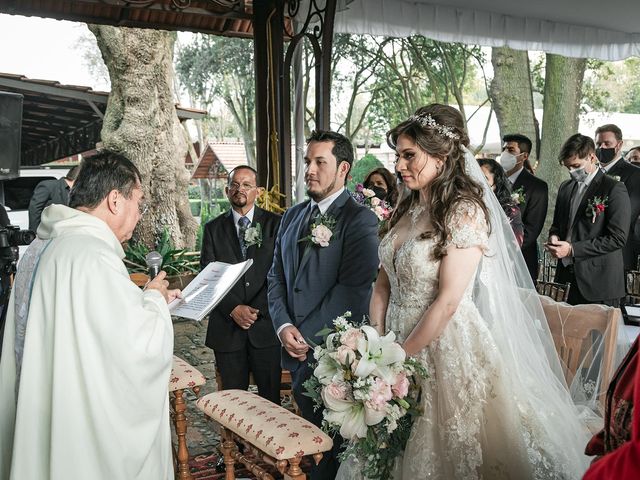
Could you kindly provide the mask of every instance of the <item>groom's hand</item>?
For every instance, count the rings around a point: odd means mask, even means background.
[[[299,331],[295,326],[286,326],[280,333],[280,339],[285,349],[292,357],[302,361],[306,360],[306,354],[309,349],[308,345]]]

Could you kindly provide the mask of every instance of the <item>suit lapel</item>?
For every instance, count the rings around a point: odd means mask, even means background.
[[[575,216],[572,221],[572,231],[575,232],[575,227],[578,220],[582,215],[582,213],[586,210],[589,199],[593,197],[600,187],[600,185],[605,174],[601,169],[596,175],[588,187],[583,196],[576,212]]]
[[[222,241],[227,241],[231,244],[231,248],[236,258],[237,262],[243,261],[237,231],[235,225],[234,218],[231,210],[230,209],[224,223],[225,239],[227,239]]]

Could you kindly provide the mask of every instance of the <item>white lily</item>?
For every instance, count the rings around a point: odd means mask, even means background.
[[[359,361],[358,365],[354,373],[357,377],[366,377],[373,373],[389,383],[393,383],[395,374],[389,366],[398,362],[404,362],[406,356],[405,352],[399,344],[395,342],[395,334],[391,332],[381,338],[374,328],[365,325],[361,327],[366,337],[358,340],[358,350],[362,357]]]
[[[322,385],[328,385],[332,380],[335,375],[340,372],[340,368],[337,362],[332,358],[328,355],[324,355],[319,359],[318,364],[314,370],[314,376],[319,380]]]
[[[367,424],[365,420],[365,410],[360,402],[355,402],[352,400],[337,399],[328,394],[326,387],[322,389],[321,395],[326,408],[324,412],[324,419],[330,423],[340,425],[340,435],[346,439],[365,438],[367,433]]]

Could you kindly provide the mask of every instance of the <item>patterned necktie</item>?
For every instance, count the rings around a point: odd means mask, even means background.
[[[247,251],[247,247],[245,238],[245,234],[251,222],[246,216],[241,216],[238,221],[239,228],[238,233],[240,246],[243,259],[246,259]]]

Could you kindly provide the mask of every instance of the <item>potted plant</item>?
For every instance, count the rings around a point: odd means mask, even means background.
[[[199,252],[187,252],[186,249],[175,249],[171,241],[168,230],[165,228],[156,243],[155,250],[159,252],[163,259],[162,268],[167,274],[170,289],[178,288],[183,289],[196,276],[199,271]],[[130,274],[135,273],[148,273],[148,268],[146,261],[146,255],[152,250],[143,243],[137,243],[130,242],[125,249],[125,257],[124,261]]]

